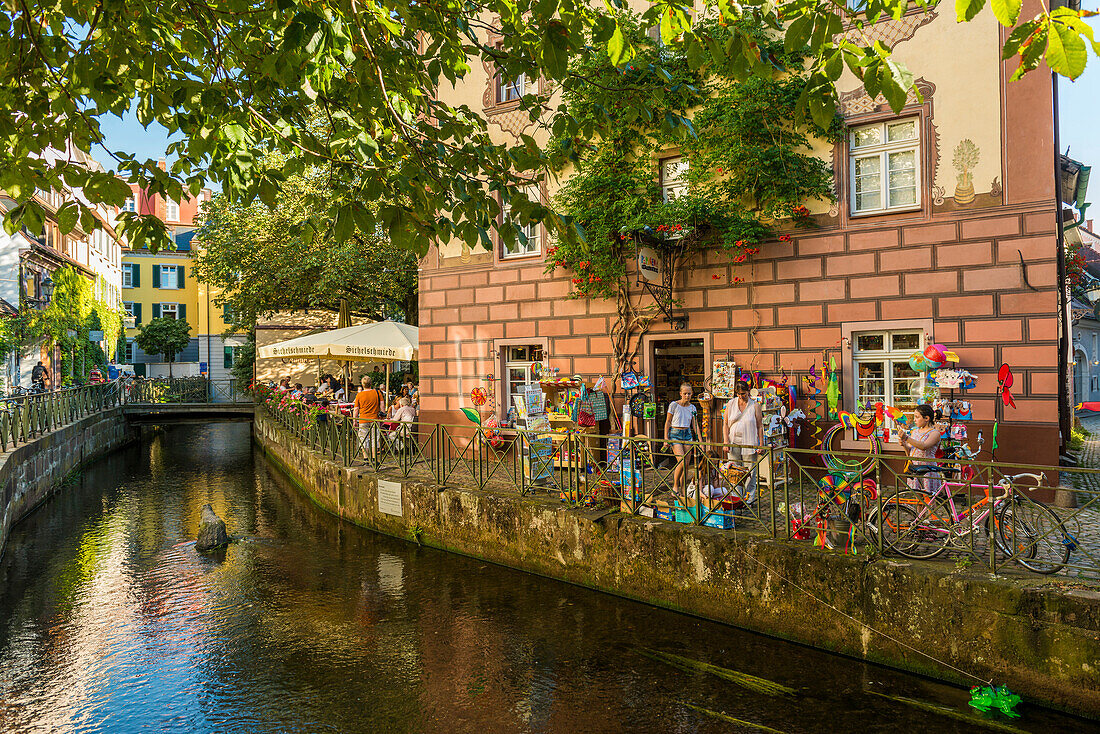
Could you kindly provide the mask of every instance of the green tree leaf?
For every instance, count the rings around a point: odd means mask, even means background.
[[[1017,23],[1022,6],[1022,0],[990,0],[990,4],[996,18],[1002,25],[1008,28],[1012,28]]]
[[[955,0],[955,7],[958,22],[967,22],[973,19],[985,5],[985,0]]]
[[[1053,71],[1074,80],[1084,71],[1087,61],[1087,50],[1083,39],[1070,28],[1057,22],[1051,22],[1045,57],[1047,63]]]

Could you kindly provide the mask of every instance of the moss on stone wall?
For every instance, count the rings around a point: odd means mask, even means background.
[[[758,533],[682,525],[613,513],[604,516],[568,507],[548,497],[501,494],[452,486],[444,487],[369,473],[361,467],[344,468],[305,448],[260,412],[253,427],[255,438],[268,457],[305,494],[323,508],[363,527],[408,540],[415,527],[419,543],[817,647],[968,685],[976,682],[962,673],[994,680],[1034,699],[1079,712],[1100,714],[1100,593],[1066,590],[1034,577],[995,577],[942,565],[819,552],[808,544],[775,540]],[[377,479],[401,482],[403,516],[389,516],[378,511]]]

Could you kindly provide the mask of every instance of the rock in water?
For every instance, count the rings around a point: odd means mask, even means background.
[[[225,522],[216,515],[210,504],[205,504],[201,510],[200,526],[195,550],[206,551],[225,546],[229,543]]]

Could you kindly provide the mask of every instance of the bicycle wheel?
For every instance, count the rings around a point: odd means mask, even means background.
[[[1041,574],[1052,574],[1063,568],[1068,561],[1070,552],[1069,536],[1060,518],[1046,506],[1025,496],[1017,494],[1002,505],[997,514],[997,538],[1000,549],[1013,560],[1028,569]]]
[[[944,552],[951,538],[950,529],[941,518],[946,515],[927,497],[915,492],[903,492],[883,502],[881,518],[875,510],[869,518],[867,526],[870,532],[881,532],[883,545],[903,556],[914,559],[930,559]]]

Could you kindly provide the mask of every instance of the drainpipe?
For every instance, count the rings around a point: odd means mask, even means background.
[[[1067,292],[1067,277],[1065,265],[1065,230],[1062,217],[1062,200],[1060,165],[1060,147],[1058,93],[1057,75],[1051,72],[1052,84],[1054,135],[1054,166],[1057,236],[1057,278],[1059,302],[1059,357],[1058,361],[1059,387],[1059,452],[1064,454],[1072,425],[1072,412],[1070,403],[1069,380],[1069,348],[1071,339]]]
[[[1064,226],[1064,231],[1067,232],[1074,230],[1081,226],[1086,220],[1086,210],[1092,204],[1088,203],[1084,203],[1079,206],[1078,210],[1079,218],[1070,224]]]

